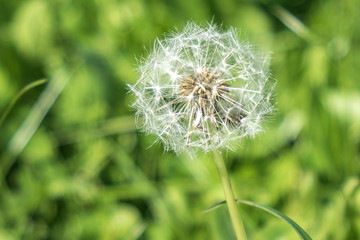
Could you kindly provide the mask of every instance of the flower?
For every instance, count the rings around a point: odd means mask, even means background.
[[[140,79],[133,85],[128,85],[137,98],[132,106],[137,110],[137,119],[143,131],[157,135],[159,139],[163,141],[166,149],[171,149],[176,152],[197,150],[201,149],[205,151],[221,148],[232,148],[242,137],[251,136],[262,130],[262,119],[274,109],[270,101],[274,84],[269,78],[269,55],[261,55],[253,51],[252,46],[237,40],[237,34],[234,29],[224,32],[219,32],[216,27],[210,24],[204,29],[194,23],[188,23],[181,33],[174,33],[162,40],[157,39],[152,52],[139,65]]]

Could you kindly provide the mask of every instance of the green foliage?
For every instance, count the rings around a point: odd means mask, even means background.
[[[311,240],[311,237],[297,224],[291,219],[277,210],[265,205],[245,200],[237,199],[236,201],[240,203],[245,204],[249,206],[255,207],[259,209],[269,213],[274,216],[282,220],[291,226],[297,233],[301,239],[306,240]],[[208,212],[221,205],[226,203],[226,201],[223,201],[216,203],[204,211]]]
[[[26,1],[2,1],[0,9],[0,117],[4,114],[16,96],[25,86],[39,79],[49,79],[47,83],[34,87],[20,96],[7,114],[0,128],[0,239],[234,239],[227,208],[220,208],[205,214],[201,210],[213,203],[223,200],[223,193],[213,162],[206,156],[199,156],[195,159],[164,151],[160,143],[153,144],[154,136],[146,136],[136,130],[134,115],[128,104],[134,101],[125,84],[137,81],[136,60],[147,54],[156,37],[162,37],[164,32],[183,27],[189,19],[203,24],[209,21],[241,29],[241,36],[261,48],[273,51],[272,76],[279,82],[276,89],[278,112],[268,122],[266,131],[254,139],[246,139],[238,151],[225,154],[236,197],[268,205],[284,213],[296,222],[314,239],[360,239],[360,233],[360,106],[360,29],[358,25],[359,8],[357,0],[299,1],[257,1],[214,0],[203,1],[91,0],[30,0]],[[294,231],[277,219],[250,208],[240,206],[249,239],[299,239]]]

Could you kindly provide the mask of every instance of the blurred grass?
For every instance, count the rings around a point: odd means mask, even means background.
[[[164,32],[182,28],[189,19],[202,23],[212,21],[241,29],[241,37],[256,44],[258,48],[273,52],[272,75],[278,82],[276,91],[278,111],[267,125],[267,131],[254,139],[245,139],[239,151],[226,153],[230,173],[237,196],[274,207],[292,218],[315,239],[360,239],[360,78],[360,29],[358,25],[358,0],[294,1],[177,0],[173,1],[117,0],[100,1],[96,0],[61,1],[29,0],[25,1],[1,1],[0,6],[0,115],[4,113],[14,97],[26,85],[38,79],[47,78],[51,83],[60,69],[69,80],[57,99],[45,112],[28,143],[15,156],[11,148],[11,141],[26,119],[34,113],[34,108],[47,88],[42,86],[32,89],[20,98],[0,128],[0,160],[2,184],[0,190],[0,239],[233,239],[233,235],[226,208],[220,208],[204,215],[201,211],[224,198],[214,164],[205,155],[195,159],[163,151],[160,143],[152,144],[155,138],[137,132],[134,126],[133,111],[128,107],[134,97],[127,94],[126,84],[137,81],[136,58],[146,55],[156,37],[162,37]],[[250,208],[242,207],[250,239],[297,239],[296,233],[283,222]],[[8,171],[4,168],[8,158],[12,159]]]

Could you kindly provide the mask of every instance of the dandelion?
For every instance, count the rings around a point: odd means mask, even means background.
[[[137,111],[137,116],[142,129],[146,132],[157,135],[164,143],[166,149],[171,149],[177,152],[199,150],[209,151],[214,149],[231,148],[240,141],[237,141],[246,136],[251,136],[262,130],[261,122],[266,115],[273,110],[270,100],[273,84],[269,80],[268,65],[269,55],[261,55],[255,52],[249,44],[238,42],[236,30],[232,29],[226,32],[218,32],[216,27],[210,25],[204,29],[193,23],[189,23],[181,33],[174,33],[163,40],[157,40],[152,51],[139,68],[141,76],[135,85],[129,86],[137,98],[133,106]]]
[[[303,239],[311,239],[308,234],[289,218],[277,211],[264,205],[242,200],[236,200],[220,149],[231,148],[246,136],[253,136],[262,130],[262,121],[274,108],[271,103],[272,93],[275,83],[269,79],[269,59],[268,54],[260,54],[254,51],[251,45],[237,41],[237,32],[233,29],[223,32],[210,24],[204,29],[193,23],[189,23],[181,33],[174,33],[162,40],[157,40],[151,53],[142,62],[139,68],[141,75],[137,83],[128,86],[136,96],[133,106],[137,111],[137,119],[144,131],[158,136],[164,143],[166,149],[171,149],[178,153],[185,150],[189,153],[200,150],[213,153],[213,158],[224,190],[225,200],[214,205],[214,207],[226,202],[235,234],[238,240],[247,240],[246,232],[237,205],[237,201],[262,209],[288,222]]]
[[[218,149],[230,148],[245,136],[251,136],[262,130],[261,121],[273,108],[270,102],[273,85],[269,80],[268,65],[268,57],[254,52],[250,44],[240,43],[237,39],[237,34],[234,29],[224,32],[218,32],[216,27],[210,25],[204,29],[193,23],[189,23],[181,33],[175,33],[162,40],[157,40],[153,50],[140,66],[141,77],[133,86],[129,86],[137,98],[133,105],[137,112],[137,116],[142,128],[146,132],[157,135],[164,143],[166,148],[179,152],[185,150],[189,152],[200,150],[207,152],[213,150],[214,159],[223,187],[227,204],[237,239],[246,239],[246,234],[237,207],[225,163]]]

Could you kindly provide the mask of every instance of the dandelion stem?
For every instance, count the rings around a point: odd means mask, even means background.
[[[239,211],[236,204],[233,191],[231,185],[229,177],[227,172],[225,163],[221,153],[216,150],[213,151],[214,159],[215,163],[221,180],[225,195],[225,197],[232,223],[237,239],[238,240],[246,240],[247,238],[246,234]]]

